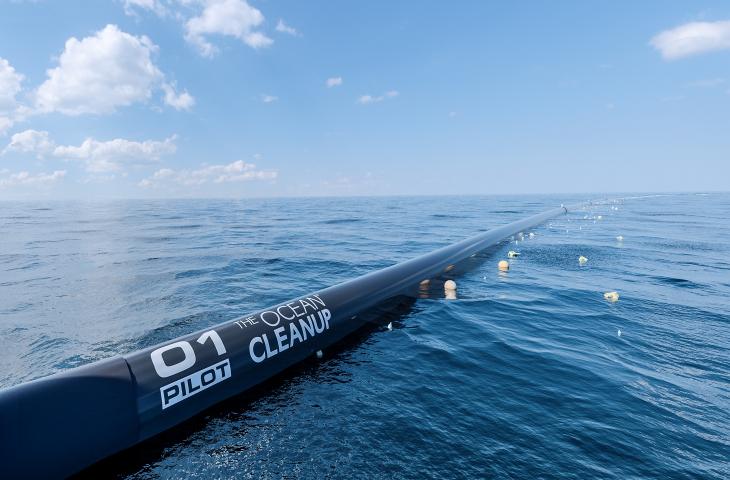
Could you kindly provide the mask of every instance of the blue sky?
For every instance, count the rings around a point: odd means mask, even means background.
[[[0,1],[0,198],[182,197],[425,194],[473,194],[728,190],[730,183],[730,4],[726,2],[597,2],[344,2],[236,0]]]

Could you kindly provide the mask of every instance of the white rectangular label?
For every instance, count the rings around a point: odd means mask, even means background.
[[[228,359],[225,360],[200,370],[166,385],[160,388],[161,401],[163,410],[216,384],[231,377],[231,367]]]

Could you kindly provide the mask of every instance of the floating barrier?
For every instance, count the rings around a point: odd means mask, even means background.
[[[243,392],[312,355],[323,356],[321,351],[368,323],[367,310],[385,305],[403,295],[416,296],[419,287],[429,286],[425,279],[437,278],[456,264],[515,234],[568,211],[562,206],[480,234],[421,256],[293,300],[133,353],[97,362],[0,391],[0,464],[3,478],[55,478],[69,476],[101,460],[169,429],[222,401]]]

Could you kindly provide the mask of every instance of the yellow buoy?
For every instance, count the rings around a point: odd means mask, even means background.
[[[501,260],[498,264],[498,266],[499,270],[504,271],[508,271],[509,269],[509,262],[505,260]]]
[[[612,292],[608,292],[604,293],[604,299],[609,300],[607,301],[615,302],[619,300],[619,295],[617,292],[613,291]]]
[[[580,265],[587,263],[588,259],[584,256],[580,255],[578,259],[579,264],[582,264]]]

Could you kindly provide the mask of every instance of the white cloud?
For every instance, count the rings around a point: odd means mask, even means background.
[[[4,133],[6,129],[10,128],[19,115],[19,105],[16,99],[17,94],[21,92],[24,76],[18,73],[5,58],[0,58],[0,135]]]
[[[47,131],[40,131],[29,129],[22,132],[17,133],[12,136],[10,142],[3,151],[3,154],[12,152],[25,153],[30,153],[35,154],[39,159],[46,155],[52,153],[55,147],[55,143],[51,140]]]
[[[262,102],[265,103],[270,103],[274,102],[278,100],[278,97],[276,96],[266,94],[262,94],[260,97]]]
[[[393,90],[391,90],[380,96],[363,95],[358,98],[357,102],[364,105],[368,104],[377,103],[390,98],[394,98],[398,96],[400,92]]]
[[[329,88],[342,85],[343,81],[342,77],[331,77],[326,80],[326,86]]]
[[[25,186],[45,185],[54,183],[64,178],[66,174],[66,170],[57,170],[50,174],[44,173],[32,174],[26,171],[22,171],[17,173],[11,174],[4,177],[0,177],[0,188],[4,187]]]
[[[123,0],[125,13],[134,17],[141,11],[155,12],[159,17],[173,18],[182,23],[187,41],[196,47],[200,54],[209,58],[218,54],[218,47],[212,43],[209,37],[216,35],[231,36],[256,49],[271,45],[274,41],[260,30],[265,20],[261,11],[248,4],[247,0]],[[298,36],[297,30],[287,25],[280,19],[275,28],[279,32]]]
[[[717,50],[730,49],[730,21],[717,21],[715,22],[691,22],[660,33],[651,39],[650,44],[659,51],[664,59],[671,60]]]
[[[211,35],[223,35],[235,37],[254,49],[268,46],[274,41],[256,29],[264,23],[264,16],[259,10],[251,6],[244,0],[205,0],[205,7],[199,15],[191,18],[185,23],[186,39],[198,48],[202,56],[213,57],[218,51],[217,47],[210,42],[207,37]]]
[[[272,180],[277,178],[277,171],[258,170],[254,164],[239,160],[226,165],[210,165],[194,170],[183,169],[179,170],[164,168],[157,171],[150,177],[142,180],[137,184],[142,187],[153,187],[165,184],[175,184],[185,186],[197,186],[211,183],[215,184],[256,180]]]
[[[296,29],[286,24],[283,20],[284,19],[279,19],[275,28],[276,32],[286,33],[295,36],[299,35]]]
[[[16,105],[16,96],[22,89],[21,84],[24,77],[15,71],[15,70],[6,59],[0,57],[0,111],[5,111],[14,109]]]
[[[68,145],[57,145],[50,137],[47,131],[38,131],[30,129],[13,135],[10,142],[3,151],[3,155],[13,152],[16,153],[33,154],[40,158],[46,155],[50,155],[68,160],[82,160],[86,165],[87,172],[106,172],[123,170],[124,166],[130,164],[148,164],[158,162],[161,156],[175,153],[177,148],[175,142],[178,136],[174,135],[162,141],[146,140],[141,142],[118,138],[108,141],[99,141],[92,138],[88,138],[78,146]]]
[[[140,142],[123,139],[116,139],[108,141],[98,141],[88,137],[80,146],[59,146],[54,149],[53,155],[61,158],[84,161],[88,172],[102,172],[121,171],[126,164],[148,164],[157,162],[161,156],[175,153],[177,148],[174,141],[178,138],[174,135],[162,141],[147,140]]]
[[[174,84],[164,83],[161,86],[164,92],[164,100],[166,104],[178,110],[189,110],[195,105],[195,99],[186,90],[181,93],[177,93]]]
[[[117,108],[140,102],[146,102],[156,90],[162,88],[165,93],[165,102],[177,109],[189,109],[195,101],[186,91],[178,95],[171,84],[164,83],[164,75],[154,63],[152,58],[159,48],[146,36],[135,36],[122,31],[115,25],[108,25],[93,35],[79,40],[73,37],[66,41],[65,47],[58,61],[58,66],[47,71],[48,78],[37,90],[35,98],[36,109],[40,113],[58,112],[69,115],[113,113]]]
[[[38,88],[36,102],[38,109],[43,112],[57,111],[68,115],[110,113],[120,106],[127,106],[133,103],[147,100],[164,76],[152,61],[152,54],[158,49],[147,36],[137,37],[121,31],[114,25],[108,25],[94,35],[80,40],[73,37],[67,40],[64,50],[59,59],[59,66],[47,71],[48,79]]]

